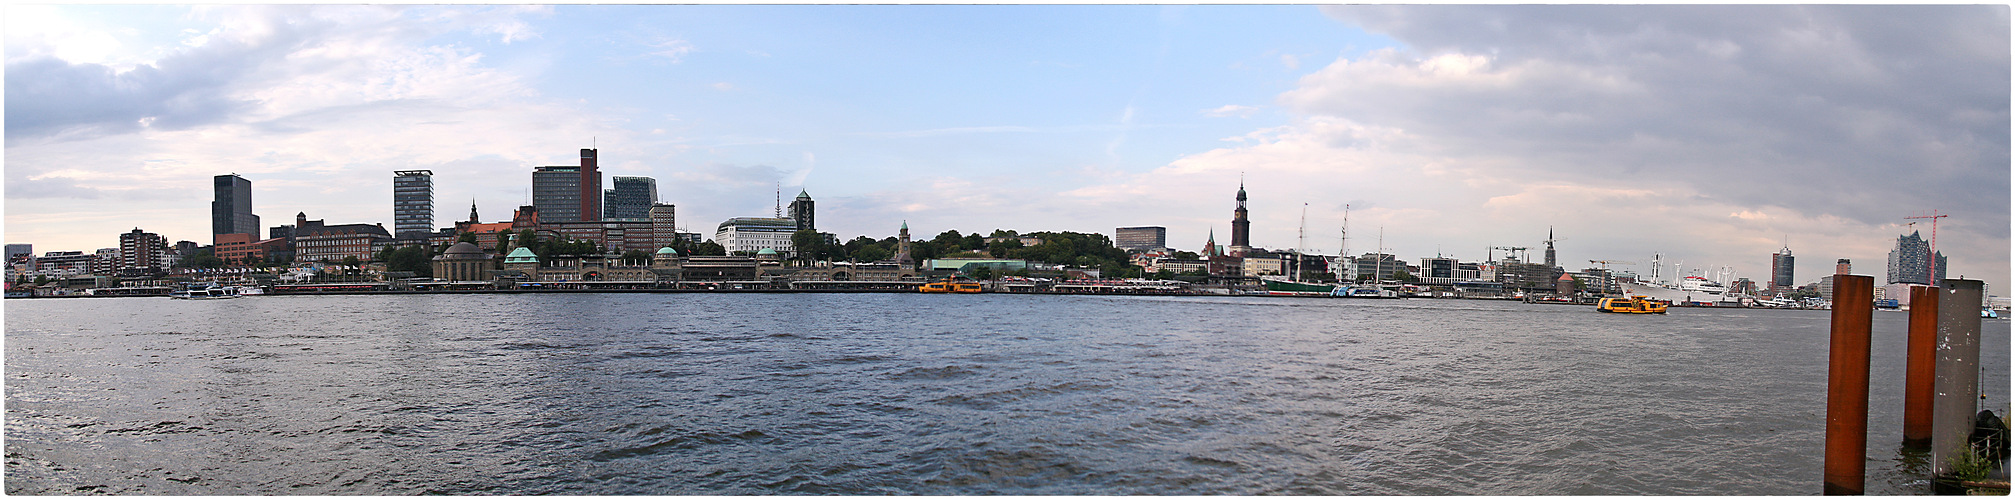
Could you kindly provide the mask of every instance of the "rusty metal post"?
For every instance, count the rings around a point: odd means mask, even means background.
[[[1940,287],[1912,287],[1906,354],[1906,378],[1904,384],[1903,445],[1910,448],[1925,449],[1932,445],[1933,390],[1936,362],[1936,351],[1939,319]]]
[[[1952,458],[1970,451],[1969,437],[1973,429],[1978,402],[1980,310],[1984,283],[1977,280],[1948,279],[1940,295],[1932,426],[1932,469],[1935,476],[1950,473]]]
[[[1873,310],[1873,276],[1835,275],[1832,311],[1824,456],[1824,495],[1861,495],[1864,491],[1866,452],[1870,346]]]

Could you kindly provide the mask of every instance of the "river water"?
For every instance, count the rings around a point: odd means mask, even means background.
[[[269,296],[210,302],[147,298],[10,300],[5,303],[5,490],[12,494],[1459,494],[1815,494],[1820,493],[1829,312],[1676,309],[1666,316],[1605,315],[1587,308],[1487,301],[876,294],[533,294],[529,295]],[[1904,313],[1876,314],[1868,491],[1889,494],[1927,493],[1921,457],[1899,453]],[[2008,409],[2009,322],[1988,320],[1983,341],[1989,409]]]

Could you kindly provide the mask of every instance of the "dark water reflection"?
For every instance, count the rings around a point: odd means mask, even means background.
[[[7,493],[228,494],[983,494],[1816,494],[1820,488],[1827,312],[1678,310],[1663,318],[1600,315],[1583,308],[1479,301],[870,295],[611,295],[266,297],[196,302],[159,299],[29,300],[6,303]],[[1899,453],[1903,314],[1877,314],[1869,492],[1922,494],[1922,457]],[[1987,322],[1988,408],[2008,408],[2008,322]]]

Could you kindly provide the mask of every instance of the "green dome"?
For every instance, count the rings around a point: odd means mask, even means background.
[[[670,247],[663,247],[654,253],[656,255],[677,255],[677,251]]]
[[[505,263],[537,263],[539,258],[535,253],[524,247],[520,247],[515,249],[506,256]]]
[[[766,248],[758,251],[757,254],[760,255],[776,255],[777,253],[775,250]]]

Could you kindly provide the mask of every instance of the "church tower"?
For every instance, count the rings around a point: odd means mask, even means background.
[[[1250,223],[1248,219],[1247,204],[1247,195],[1241,180],[1240,188],[1236,196],[1236,202],[1232,224],[1232,232],[1230,246],[1231,255],[1242,257],[1252,247],[1249,239]]]
[[[1553,228],[1549,225],[1549,232],[1548,237],[1545,241],[1546,245],[1544,259],[1544,263],[1547,267],[1552,268],[1557,267],[1556,253],[1554,243],[1555,241]]]

